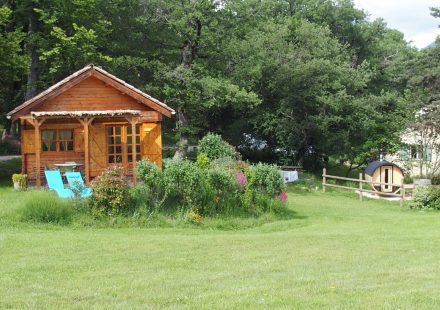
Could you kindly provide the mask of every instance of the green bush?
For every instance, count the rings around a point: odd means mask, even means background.
[[[56,194],[48,191],[34,191],[25,199],[23,207],[21,211],[21,220],[24,221],[59,224],[68,224],[71,220],[73,212],[73,208],[70,200],[62,199],[56,196]]]
[[[173,199],[176,204],[180,207],[186,209],[196,208],[200,206],[202,201],[204,200],[206,187],[203,181],[203,175],[196,163],[186,160],[164,160],[164,169],[163,173],[164,179],[164,188],[169,198]]]
[[[231,158],[227,157],[221,157],[223,158],[216,159],[211,162],[210,165],[211,168],[221,169],[225,170],[234,175],[235,175],[240,172],[247,172],[249,169],[250,165],[246,162],[239,160],[235,160]]]
[[[230,173],[222,169],[216,168],[212,168],[207,170],[205,175],[207,186],[210,190],[206,192],[211,194],[210,201],[213,203],[214,209],[213,211],[220,212],[225,212],[233,206],[239,203],[238,199],[234,199],[238,197],[238,192],[239,188],[234,176]]]
[[[284,183],[279,169],[276,165],[272,165],[268,164],[259,163],[250,167],[247,177],[249,186],[252,191],[258,192],[266,194],[271,197],[274,197],[282,192],[284,188]]]
[[[440,185],[440,174],[438,174],[431,177],[431,184],[434,185]]]
[[[128,182],[123,174],[122,168],[115,166],[105,170],[103,173],[91,182],[91,187],[93,191],[90,201],[91,206],[98,214],[115,215],[128,210],[130,206],[130,195]]]
[[[135,187],[132,191],[134,197],[137,205],[142,205],[150,210],[158,210],[163,204],[167,196],[167,194],[164,181],[164,177],[162,172],[157,165],[147,160],[142,160],[137,163],[136,168],[136,172],[139,179],[143,183]]]
[[[0,180],[7,180],[9,181],[12,175],[17,172],[21,170],[21,159],[19,158],[15,158],[10,160],[0,162]]]
[[[206,153],[198,153],[197,158],[197,164],[199,168],[204,169],[210,166],[210,161]]]
[[[415,193],[413,199],[410,203],[410,207],[412,208],[425,209],[429,209],[440,210],[440,187],[435,186],[431,186],[420,186],[416,188]]]
[[[21,151],[20,150],[20,143],[18,140],[8,139],[3,140],[5,141],[0,141],[0,155],[20,155]]]
[[[413,179],[409,174],[405,174],[404,177],[404,184],[413,184]]]
[[[220,135],[215,134],[209,133],[199,141],[198,148],[198,153],[205,153],[209,160],[213,160],[225,157],[228,157],[233,159],[237,159],[240,157],[238,152],[235,151],[234,147],[225,142]]]

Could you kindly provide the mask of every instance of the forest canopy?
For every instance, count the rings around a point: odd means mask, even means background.
[[[369,21],[365,11],[356,8],[351,0],[188,0],[184,1],[138,0],[0,0],[0,123],[10,129],[5,113],[54,83],[90,63],[97,65],[164,102],[176,110],[176,116],[167,122],[164,132],[168,142],[178,145],[177,155],[184,157],[186,146],[209,132],[219,133],[232,144],[241,147],[244,154],[252,154],[253,148],[261,152],[262,144],[267,151],[266,160],[287,164],[300,164],[309,169],[317,168],[325,158],[332,156],[346,159],[355,164],[362,164],[384,152],[391,152],[397,149],[401,132],[421,107],[439,103],[440,59],[440,43],[429,49],[417,50],[406,43],[401,32],[388,28],[383,19]],[[432,15],[439,17],[439,8],[432,8]]]

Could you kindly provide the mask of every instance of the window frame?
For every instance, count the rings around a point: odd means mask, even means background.
[[[131,124],[125,123],[109,123],[105,125],[106,143],[106,164],[109,165],[122,165],[126,167],[133,164],[132,144],[131,142],[132,134],[128,132],[131,131]],[[142,159],[142,150],[143,148],[141,138],[142,124],[136,124],[136,133],[135,137],[136,141],[136,162]],[[113,156],[113,160],[118,154],[121,158],[120,162],[115,161],[111,162],[109,157]],[[121,128],[120,134],[116,134],[116,126]],[[121,147],[121,152],[116,152],[116,147]],[[116,139],[118,136],[120,139],[120,144],[116,143]],[[110,127],[112,130],[112,134],[110,138],[109,132]],[[109,152],[110,148],[113,148],[113,152]],[[110,141],[112,137],[113,139],[111,144]]]
[[[75,141],[74,134],[74,129],[68,128],[43,128],[45,129],[41,129],[40,136],[40,142],[41,152],[48,153],[63,153],[74,152],[75,150],[74,139]],[[60,132],[62,131],[70,131],[71,135],[71,139],[64,139],[66,138],[61,139]],[[49,139],[42,137],[44,136],[44,132],[52,132],[53,130],[55,139]],[[68,146],[70,141],[71,143],[72,149],[71,149],[61,150],[61,144],[63,143],[67,143],[64,145]],[[52,150],[50,146],[51,146],[52,143],[55,143],[55,150]],[[44,150],[44,143],[47,143],[48,147],[48,150]]]

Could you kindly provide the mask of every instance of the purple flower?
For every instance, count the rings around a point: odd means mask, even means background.
[[[245,174],[243,172],[239,172],[236,176],[236,180],[240,187],[245,187],[247,183],[247,180]]]

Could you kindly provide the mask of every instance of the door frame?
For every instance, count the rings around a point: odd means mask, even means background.
[[[381,166],[380,177],[380,182],[383,183],[393,184],[393,166]],[[391,185],[381,184],[381,191],[384,192],[392,192],[393,190],[393,186]]]
[[[139,143],[136,143],[140,145],[139,155],[137,151],[136,154],[131,154],[131,150],[132,144],[128,144],[128,136],[132,134],[127,133],[131,126],[129,123],[106,123],[105,126],[106,155],[106,166],[109,167],[113,165],[121,165],[128,174],[133,165],[133,161],[137,161],[137,154],[141,159],[142,150],[141,131],[142,127],[141,124],[136,124],[136,128],[139,128],[139,133],[136,133],[135,136],[139,136]],[[121,145],[121,162],[109,162],[109,155],[110,157],[109,148],[110,146],[109,141],[108,128],[114,128],[117,127],[121,127],[121,132],[120,136],[121,140],[120,147]],[[128,159],[129,153],[133,157],[131,163]],[[114,143],[111,145],[115,146],[118,144]]]

